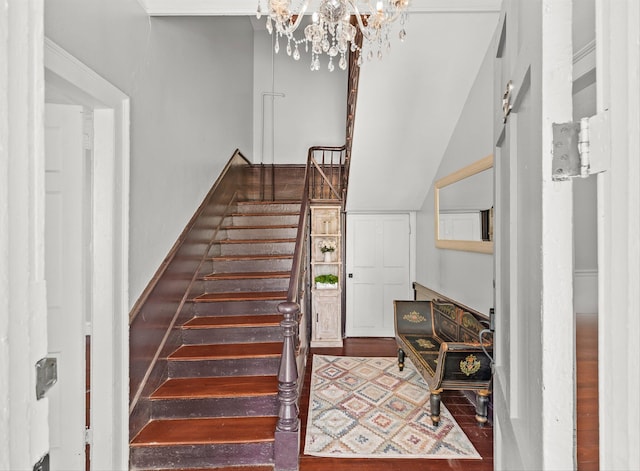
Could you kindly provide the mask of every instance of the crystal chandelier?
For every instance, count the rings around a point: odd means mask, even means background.
[[[377,0],[374,6],[371,0],[320,0],[320,6],[312,16],[312,21],[304,30],[304,39],[296,39],[294,33],[300,25],[303,17],[309,5],[309,0],[301,0],[299,9],[295,12],[291,10],[291,0],[266,0],[268,5],[266,28],[271,35],[275,32],[275,52],[278,53],[280,48],[279,39],[285,37],[287,54],[296,60],[300,59],[299,45],[303,44],[307,52],[310,44],[312,53],[311,70],[320,70],[320,55],[325,53],[329,56],[328,69],[334,71],[334,58],[339,56],[338,65],[343,71],[347,66],[346,52],[350,50],[358,53],[357,65],[363,65],[362,49],[368,49],[367,58],[372,59],[375,55],[381,60],[384,49],[389,50],[391,45],[389,37],[392,24],[399,18],[401,26],[399,37],[402,42],[407,34],[404,28],[409,0]],[[356,36],[358,31],[351,21],[352,14],[355,18],[357,25],[363,36],[364,48],[357,45]],[[257,17],[259,20],[262,15],[261,0],[258,0]]]

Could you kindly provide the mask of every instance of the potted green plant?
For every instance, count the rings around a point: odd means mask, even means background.
[[[319,275],[314,278],[315,283],[317,289],[336,289],[338,285],[338,276],[331,274],[322,274],[324,275]]]

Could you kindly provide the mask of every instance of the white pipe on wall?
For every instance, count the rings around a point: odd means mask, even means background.
[[[272,125],[271,132],[271,153],[272,164],[274,163],[275,157],[275,113],[274,109],[275,97],[285,97],[285,94],[280,92],[262,92],[262,96],[261,123],[262,127],[261,138],[261,148],[260,163],[264,163],[265,132],[265,99],[268,95],[272,97],[271,124]]]

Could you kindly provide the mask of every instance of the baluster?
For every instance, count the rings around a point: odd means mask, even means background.
[[[298,376],[294,346],[295,342],[295,336],[298,324],[297,320],[300,310],[298,304],[291,302],[284,302],[278,305],[278,310],[285,318],[280,322],[284,332],[283,348],[278,377],[278,392],[279,414],[275,435],[275,470],[298,470],[299,432],[299,413],[297,403],[297,384]]]
[[[295,336],[298,324],[297,319],[299,312],[299,307],[296,303],[290,302],[283,302],[278,307],[278,311],[283,314],[284,318],[281,322],[284,333],[284,338],[282,354],[278,378],[279,383],[278,390],[278,399],[280,404],[279,411],[278,430],[283,430],[292,431],[297,430],[298,424],[297,391],[297,384],[298,376],[294,346],[295,344]]]

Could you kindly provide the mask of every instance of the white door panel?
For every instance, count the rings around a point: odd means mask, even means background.
[[[85,426],[85,364],[83,294],[84,279],[83,274],[83,157],[82,108],[78,106],[46,104],[45,122],[45,189],[46,193],[45,220],[45,275],[47,283],[48,323],[48,343],[50,355],[58,359],[58,381],[49,393],[50,465],[52,470],[82,470],[85,466],[84,430]]]
[[[397,299],[412,299],[410,272],[410,222],[408,214],[350,214],[347,218],[347,243],[346,268],[349,275],[346,286],[347,306],[346,335],[353,336],[393,337],[394,333],[393,326],[393,301]]]
[[[356,330],[367,329],[372,330],[382,323],[382,312],[379,307],[383,302],[383,298],[375,283],[368,283],[360,282],[354,284],[353,293],[353,299],[357,300],[357,303],[354,303],[354,311],[348,314],[350,329]]]

